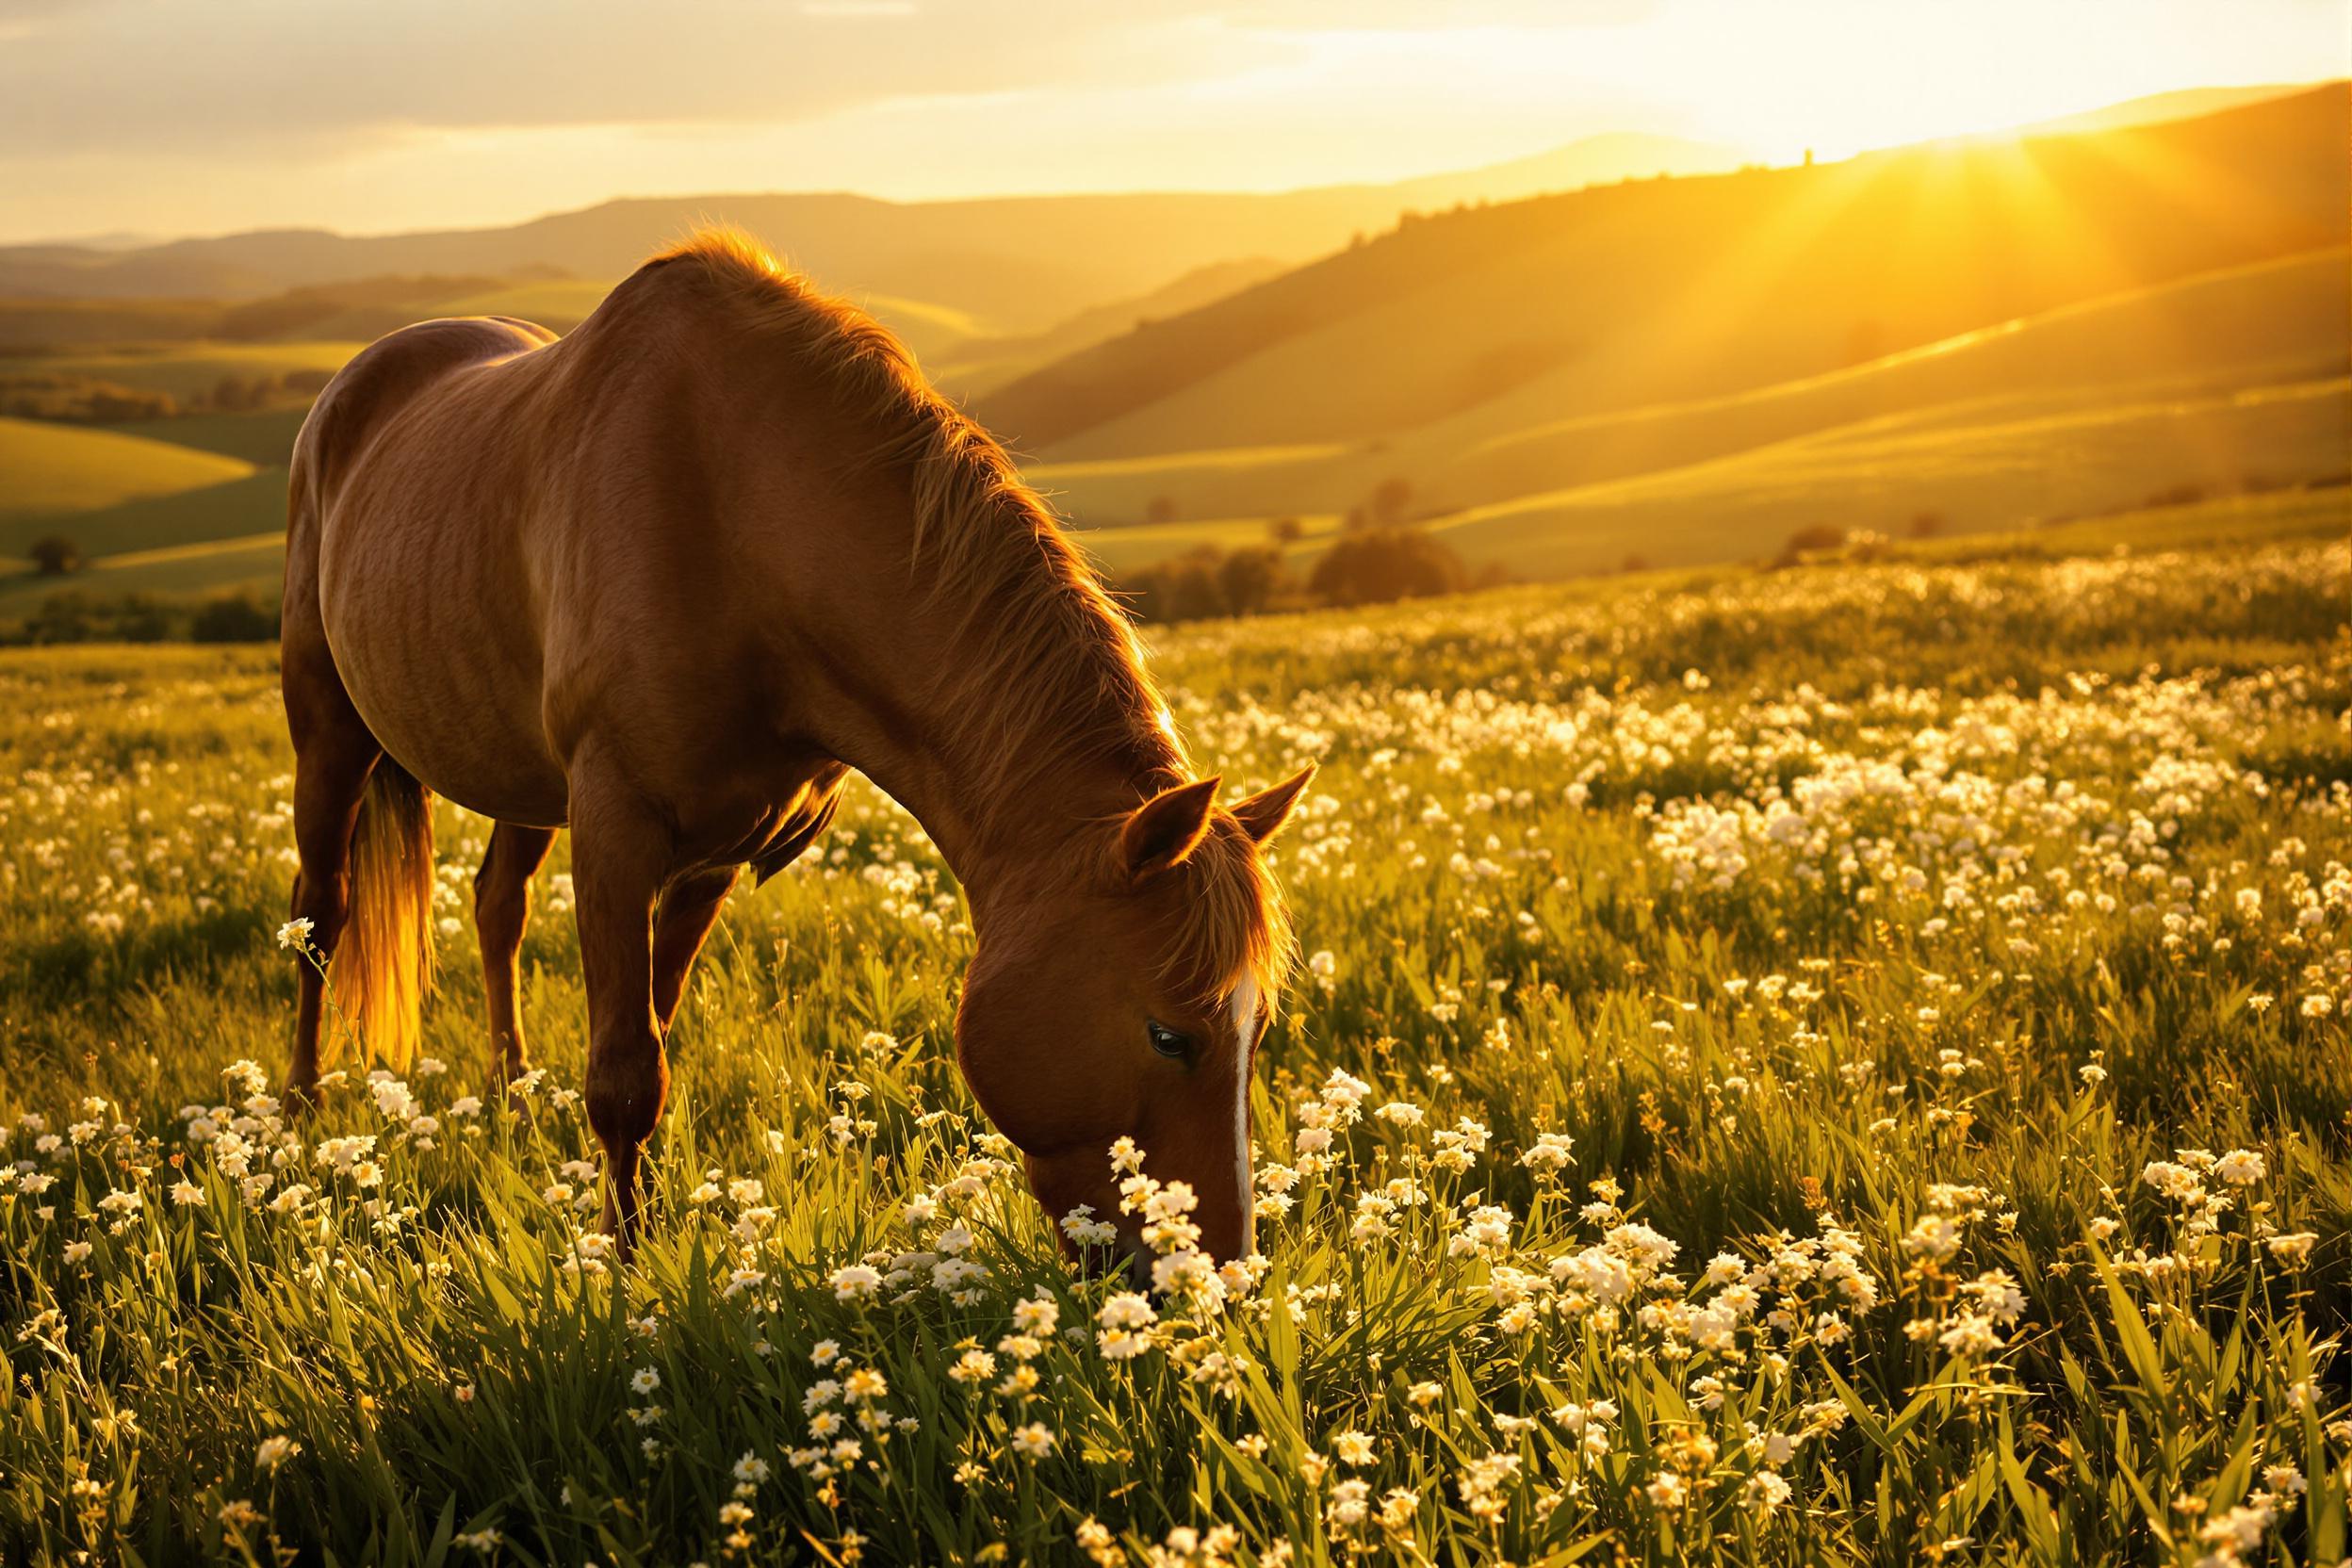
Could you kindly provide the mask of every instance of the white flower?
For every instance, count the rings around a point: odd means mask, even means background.
[[[882,1275],[871,1266],[852,1265],[835,1270],[829,1280],[838,1300],[848,1301],[869,1298],[879,1293],[882,1282]]]
[[[2246,1186],[2262,1181],[2267,1176],[2264,1156],[2258,1152],[2240,1149],[2229,1151],[2213,1167],[2213,1175],[2231,1185]]]

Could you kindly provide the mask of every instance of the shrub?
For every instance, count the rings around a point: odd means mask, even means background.
[[[279,612],[276,605],[261,605],[249,594],[241,592],[214,597],[198,609],[190,622],[189,634],[192,641],[202,644],[250,643],[274,641],[279,633]]]
[[[1457,592],[1468,583],[1469,574],[1458,554],[1441,541],[1418,529],[1372,526],[1343,535],[1317,563],[1308,584],[1316,600],[1335,606],[1352,606]]]
[[[84,558],[78,544],[61,535],[46,535],[33,542],[27,553],[34,563],[38,573],[42,576],[62,576],[78,570],[84,565]]]

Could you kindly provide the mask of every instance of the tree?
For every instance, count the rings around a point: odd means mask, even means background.
[[[1947,531],[1947,523],[1942,514],[1929,509],[1917,513],[1912,518],[1909,525],[1909,535],[1916,539],[1926,539],[1940,536]]]
[[[1180,514],[1178,503],[1173,496],[1160,495],[1152,498],[1147,504],[1144,516],[1147,524],[1164,524],[1175,522]]]
[[[280,619],[276,605],[262,605],[249,594],[241,592],[211,598],[195,612],[190,625],[190,640],[202,644],[252,643],[276,640]]]
[[[1346,607],[1457,592],[1468,581],[1468,573],[1459,556],[1447,546],[1418,529],[1369,526],[1340,537],[1316,564],[1308,586],[1316,597],[1330,604]]]
[[[82,551],[74,541],[59,535],[48,535],[34,541],[27,551],[41,576],[62,576],[80,569],[84,563]]]
[[[1797,530],[1788,536],[1779,560],[1781,564],[1794,564],[1806,555],[1837,550],[1842,547],[1846,540],[1846,531],[1828,524],[1815,524]]]
[[[1282,516],[1270,520],[1267,526],[1268,536],[1278,544],[1285,545],[1296,542],[1304,536],[1304,525],[1298,516]]]
[[[1268,547],[1245,547],[1228,553],[1217,567],[1217,577],[1226,613],[1241,615],[1259,613],[1287,586],[1288,574],[1281,552]]]

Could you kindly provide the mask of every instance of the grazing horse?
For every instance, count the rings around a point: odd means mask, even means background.
[[[1220,808],[1216,778],[1194,779],[1126,619],[996,442],[930,387],[896,338],[859,310],[819,295],[739,236],[704,235],[645,264],[567,337],[510,318],[437,319],[394,333],[358,355],[323,391],[299,436],[291,470],[283,636],[283,694],[296,757],[297,915],[330,969],[333,1003],[369,1048],[398,1066],[415,1050],[431,953],[432,792],[496,820],[475,895],[494,1053],[507,1079],[526,1061],[514,987],[531,876],[567,825],[590,1028],[585,1106],[607,1160],[604,1226],[627,1250],[637,1223],[641,1150],[660,1119],[669,1077],[662,1045],[695,956],[744,865],[771,875],[821,835],[854,768],[915,815],[964,886],[976,941],[956,1021],[957,1058],[980,1105],[1016,1146],[1049,1214],[1088,1203],[1135,1247],[1136,1221],[1120,1215],[1107,1146],[1132,1135],[1160,1177],[1194,1186],[1204,1250],[1222,1260],[1250,1251],[1250,1071],[1291,945],[1280,898],[1261,855],[1313,771]],[[287,1091],[299,1102],[318,1087],[324,988],[305,969]]]

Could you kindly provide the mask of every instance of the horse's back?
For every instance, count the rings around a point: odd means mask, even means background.
[[[511,319],[484,318],[427,321],[386,335],[355,357],[322,391],[297,441],[291,473],[286,601],[289,659],[312,623],[350,699],[382,745],[415,775],[461,803],[511,821],[562,821],[563,779],[538,744],[540,650],[517,510],[531,468],[528,376],[511,368],[557,339],[547,330]]]

